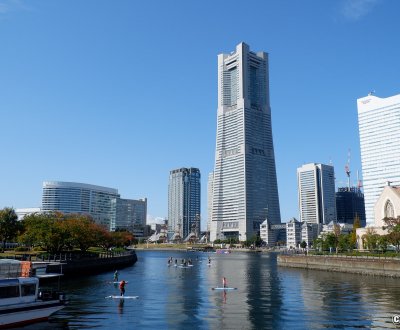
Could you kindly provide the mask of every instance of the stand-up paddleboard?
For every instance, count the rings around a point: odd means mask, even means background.
[[[183,266],[181,265],[177,267],[181,268],[185,268],[184,269],[189,268],[189,266]]]
[[[112,282],[108,282],[110,283],[113,284],[118,284],[122,281],[116,281]],[[129,283],[127,282],[129,281],[125,281],[125,284]]]
[[[137,299],[140,297],[138,296],[125,296],[115,295],[112,295],[104,297],[107,299]]]
[[[214,290],[237,290],[237,288],[231,287],[217,287],[213,288],[210,289]]]

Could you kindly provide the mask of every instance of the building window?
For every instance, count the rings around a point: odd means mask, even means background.
[[[390,200],[387,200],[386,204],[385,205],[385,211],[384,209],[385,218],[394,218],[394,209],[392,203],[391,204]]]

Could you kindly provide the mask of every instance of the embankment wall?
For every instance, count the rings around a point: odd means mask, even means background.
[[[396,277],[400,277],[400,260],[395,258],[360,257],[344,256],[338,256],[334,255],[330,256],[300,255],[288,255],[282,254],[277,257],[278,266],[289,267],[311,269],[342,272],[363,274],[370,275]]]

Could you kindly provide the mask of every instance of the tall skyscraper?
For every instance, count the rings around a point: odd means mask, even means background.
[[[231,54],[218,54],[218,100],[216,146],[213,188],[212,215],[210,240],[236,238],[242,241],[246,240],[259,232],[261,223],[268,217],[271,224],[281,223],[272,133],[269,87],[268,54],[264,52],[255,53],[250,51],[249,46],[241,42]]]
[[[200,171],[196,168],[181,168],[170,171],[168,193],[168,232],[169,240],[173,237],[182,239],[186,239],[190,233],[194,233],[199,239],[200,237]]]
[[[301,222],[320,224],[327,224],[332,221],[336,221],[335,185],[334,170],[333,166],[321,164],[309,163],[297,169],[298,189],[298,198]]]
[[[366,218],[367,223],[371,224],[374,223],[374,206],[388,181],[393,182],[395,186],[400,184],[400,94],[386,98],[381,98],[371,95],[361,98],[357,100],[361,155]]]

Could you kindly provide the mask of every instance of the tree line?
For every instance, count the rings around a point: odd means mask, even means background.
[[[71,251],[78,248],[81,252],[85,252],[91,247],[100,247],[104,249],[108,249],[112,247],[121,247],[130,245],[134,238],[130,232],[126,231],[122,231],[110,232],[102,226],[96,223],[90,215],[80,214],[64,214],[59,212],[36,213],[25,216],[23,220],[19,221],[14,209],[6,207],[0,211],[0,239],[4,250],[6,242],[15,241],[29,248],[39,248],[50,253],[59,253],[63,251]]]
[[[367,228],[365,234],[361,237],[361,241],[365,249],[372,251],[380,251],[385,252],[388,248],[391,245],[395,247],[398,253],[400,250],[400,217],[395,218],[384,218],[385,225],[382,229],[387,229],[388,234],[384,235],[380,235],[372,228]],[[335,249],[336,252],[350,251],[357,248],[357,242],[356,229],[360,227],[359,219],[356,218],[354,223],[352,232],[348,234],[341,233],[339,225],[334,225],[334,229],[332,233],[327,233],[314,240],[313,246],[315,249],[323,251]]]

